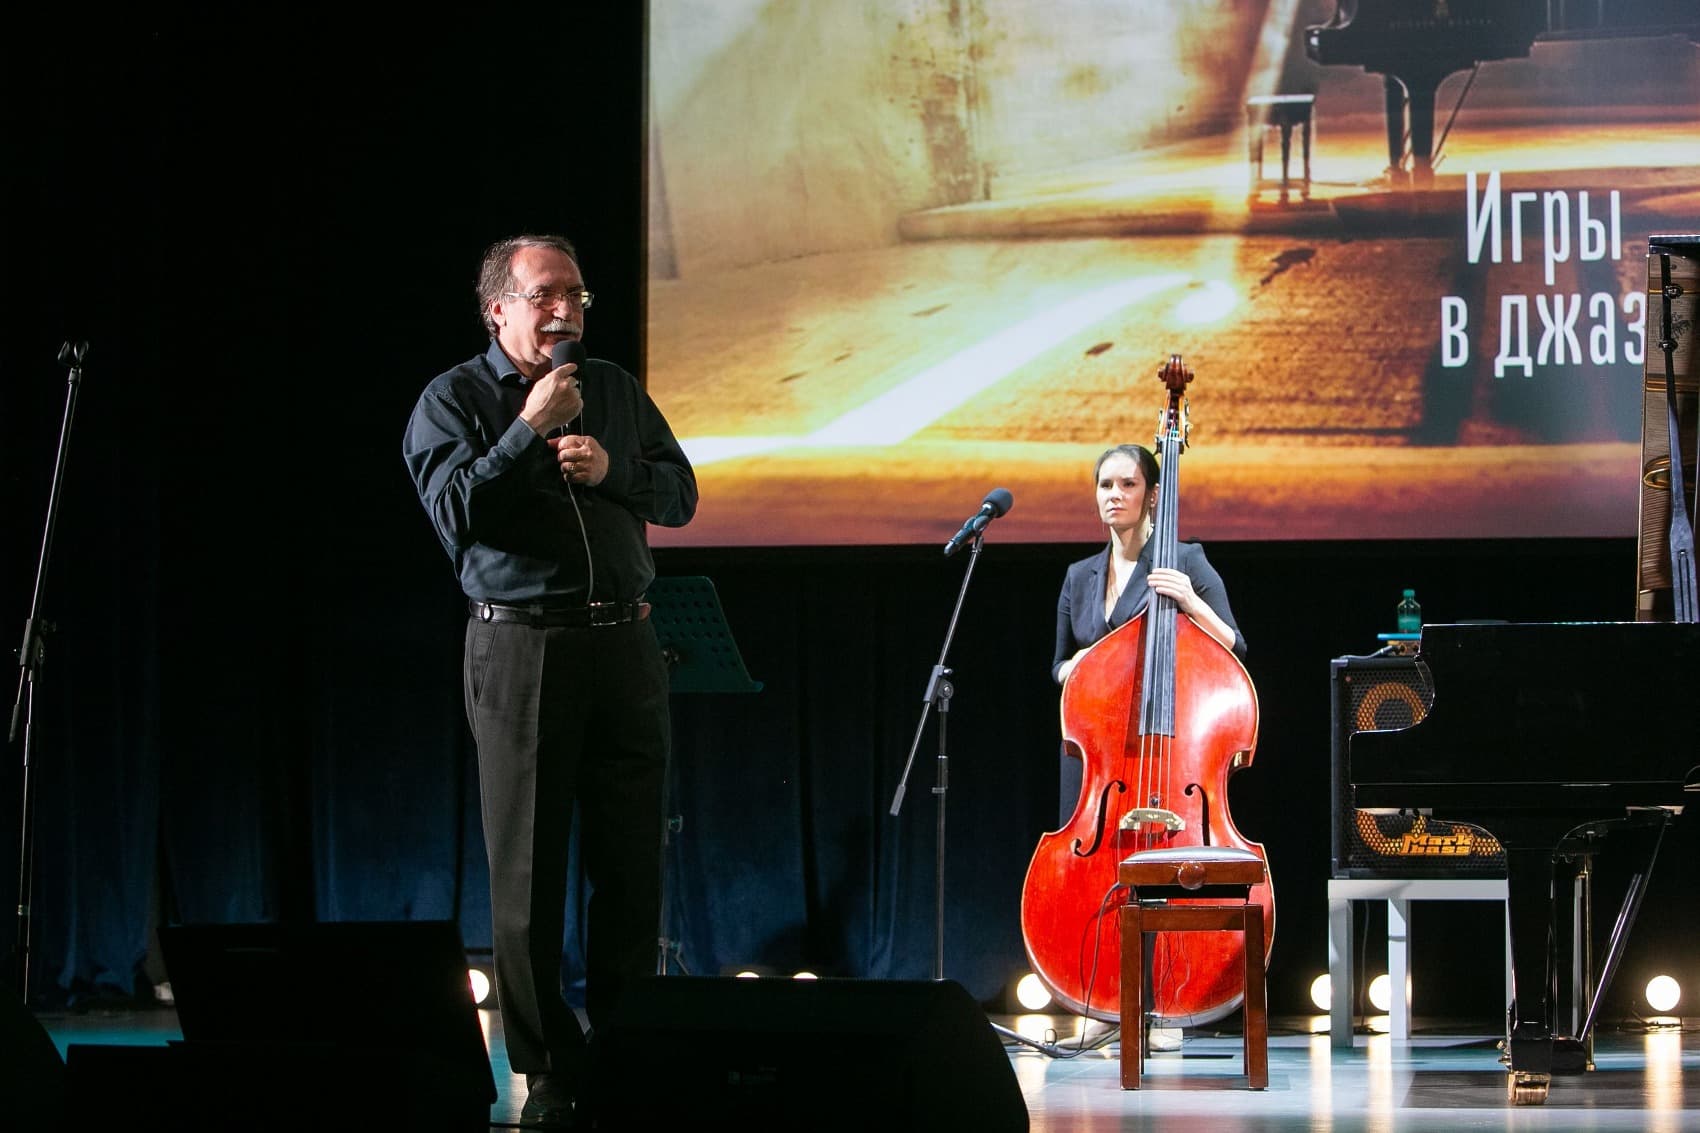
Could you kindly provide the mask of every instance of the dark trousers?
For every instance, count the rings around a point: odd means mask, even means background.
[[[604,1021],[626,980],[656,972],[660,910],[663,787],[670,737],[667,673],[649,621],[583,628],[548,628],[472,619],[467,628],[464,672],[467,713],[478,748],[483,821],[490,869],[496,984],[510,1066],[517,1073],[555,1072],[583,1076],[587,1039],[560,991],[569,844],[574,802],[579,808],[581,857],[591,890],[586,927],[586,997],[592,1029]]]

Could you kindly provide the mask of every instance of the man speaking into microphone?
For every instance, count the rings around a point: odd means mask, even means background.
[[[404,434],[403,457],[423,505],[470,603],[464,645],[464,705],[477,748],[491,887],[496,984],[510,1066],[529,1083],[521,1124],[532,1127],[567,1126],[588,1079],[587,1038],[560,992],[570,829],[575,801],[581,816],[581,856],[593,891],[586,928],[586,1006],[592,1028],[603,1024],[625,981],[656,971],[660,900],[664,769],[670,743],[668,677],[643,595],[655,574],[644,525],[684,526],[698,504],[695,475],[667,422],[635,377],[610,362],[584,357],[585,313],[592,305],[572,244],[557,235],[525,235],[501,241],[485,251],[476,288],[480,315],[490,340],[486,350],[435,378],[420,396]]]

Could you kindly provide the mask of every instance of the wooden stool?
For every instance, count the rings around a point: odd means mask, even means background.
[[[1301,197],[1308,201],[1311,191],[1312,120],[1315,96],[1310,94],[1253,96],[1246,101],[1249,159],[1252,167],[1252,192],[1254,196],[1269,182],[1264,179],[1264,151],[1265,131],[1272,127],[1280,133],[1281,171],[1279,182],[1280,201],[1288,201],[1291,181],[1289,170],[1292,136],[1295,126],[1301,130],[1302,164]]]
[[[1120,863],[1117,880],[1130,887],[1129,899],[1120,912],[1122,1042],[1120,1048],[1121,1081],[1123,1089],[1139,1089],[1144,1052],[1143,1031],[1144,1004],[1143,933],[1160,931],[1225,930],[1240,932],[1244,941],[1245,983],[1243,998],[1245,1066],[1251,1089],[1265,1089],[1268,1083],[1266,988],[1262,905],[1250,900],[1250,887],[1266,879],[1266,865],[1255,853],[1230,847],[1177,847],[1137,852]],[[1178,899],[1215,900],[1212,904],[1167,905],[1168,901]]]

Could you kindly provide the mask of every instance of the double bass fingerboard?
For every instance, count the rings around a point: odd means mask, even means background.
[[[1159,373],[1170,391],[1167,403],[1159,416],[1155,445],[1159,460],[1158,504],[1151,539],[1153,569],[1179,567],[1178,535],[1178,488],[1179,454],[1184,450],[1189,426],[1185,387],[1194,377],[1178,355],[1172,355]],[[1177,607],[1172,598],[1156,593],[1150,606],[1138,734],[1173,737],[1175,733],[1175,674]]]

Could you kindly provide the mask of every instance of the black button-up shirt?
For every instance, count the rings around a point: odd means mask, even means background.
[[[553,450],[520,417],[528,384],[494,339],[486,352],[440,375],[426,387],[412,414],[403,440],[403,455],[422,502],[469,598],[505,603],[575,606],[591,601],[629,601],[641,596],[655,575],[643,525],[684,526],[694,515],[698,495],[694,473],[663,415],[632,375],[604,359],[589,359],[579,372],[585,406],[579,422],[608,452],[610,469],[599,486],[566,485]]]

